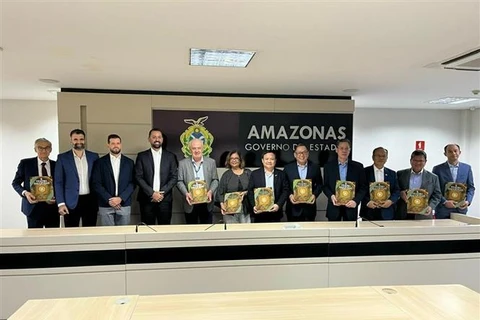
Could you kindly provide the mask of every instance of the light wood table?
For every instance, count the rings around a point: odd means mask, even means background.
[[[139,296],[131,295],[133,296],[88,297],[83,298],[49,299],[31,300],[27,301],[23,306],[8,319],[11,320],[25,320],[29,319],[42,320],[85,320],[89,319],[96,320],[114,320],[131,319],[134,310]]]
[[[431,285],[425,286],[354,287],[271,291],[168,295],[158,296],[126,296],[130,300],[124,305],[118,304],[119,297],[80,298],[74,299],[38,300],[27,301],[10,319],[15,320],[46,319],[94,319],[137,320],[164,319],[187,320],[193,319],[210,320],[226,320],[315,319],[354,319],[358,320],[393,319],[447,319],[480,320],[480,294],[460,285]]]

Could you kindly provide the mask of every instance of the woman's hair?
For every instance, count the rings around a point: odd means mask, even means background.
[[[230,161],[231,157],[233,154],[237,154],[239,158],[239,167],[243,169],[245,167],[245,163],[244,159],[241,154],[240,151],[236,150],[233,150],[229,152],[226,158],[225,165],[228,169],[231,169]]]

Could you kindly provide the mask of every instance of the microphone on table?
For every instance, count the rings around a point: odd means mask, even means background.
[[[143,222],[141,222],[137,224],[135,230],[136,233],[138,233],[138,229],[140,225],[143,225],[147,227],[156,232],[158,231],[156,230],[147,224]]]
[[[205,229],[203,230],[205,231],[209,230],[211,228],[216,225],[220,223],[224,223],[224,230],[227,230],[226,222],[223,221],[223,219],[221,219],[213,223]]]
[[[379,224],[364,217],[359,217],[363,220],[375,225],[379,227],[384,227],[384,225]],[[356,226],[357,228],[358,221],[357,219]]]

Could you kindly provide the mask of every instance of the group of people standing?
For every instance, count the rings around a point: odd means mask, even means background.
[[[385,167],[389,152],[383,147],[374,148],[372,155],[373,165],[365,167],[360,163],[349,159],[352,144],[347,139],[339,140],[336,145],[337,159],[325,164],[323,178],[319,166],[309,160],[309,152],[304,144],[297,144],[294,151],[295,161],[286,165],[283,170],[276,169],[276,153],[269,151],[262,153],[262,167],[253,171],[247,169],[240,151],[229,151],[225,164],[227,169],[219,180],[215,160],[203,155],[203,142],[199,139],[192,139],[189,143],[190,156],[178,161],[174,154],[163,148],[163,135],[160,129],[155,128],[149,131],[148,138],[151,148],[139,153],[135,161],[122,154],[122,141],[120,136],[112,134],[106,139],[109,153],[100,158],[98,154],[85,149],[85,132],[79,129],[72,130],[70,134],[72,149],[59,155],[56,162],[48,158],[52,148],[51,142],[43,138],[35,140],[36,157],[21,160],[12,185],[22,199],[22,212],[26,215],[29,228],[59,227],[59,215],[64,217],[66,227],[84,226],[95,226],[98,214],[101,225],[126,225],[130,223],[132,197],[137,186],[139,187],[137,199],[140,205],[141,221],[146,224],[170,224],[172,217],[173,190],[176,186],[181,193],[186,224],[211,224],[215,204],[219,207],[225,223],[278,222],[284,217],[283,210],[285,206],[287,221],[314,221],[317,213],[317,199],[323,191],[328,199],[326,214],[329,221],[356,220],[360,209],[360,215],[370,220],[411,219],[415,216],[407,213],[406,190],[420,188],[428,191],[428,202],[427,215],[432,218],[434,211],[436,218],[449,218],[451,212],[465,213],[473,198],[475,189],[472,170],[469,165],[459,162],[460,148],[457,144],[446,145],[444,151],[447,161],[434,167],[433,173],[424,169],[427,159],[426,152],[416,149],[411,155],[410,161],[411,167],[397,172]],[[53,176],[55,198],[46,202],[38,202],[30,189],[30,179],[34,176]],[[464,183],[467,187],[466,201],[459,207],[444,198],[444,189],[447,182]],[[261,187],[271,187],[274,195],[274,205],[268,212],[259,212],[255,205],[254,190]],[[300,203],[295,200],[292,184],[294,179],[310,179],[312,183],[312,202]],[[355,197],[345,204],[339,204],[334,193],[337,180],[355,181]],[[391,197],[380,205],[370,200],[369,186],[370,182],[389,182]],[[207,192],[207,203],[194,203],[188,188],[189,181],[205,180]],[[241,213],[227,214],[224,202],[225,193],[242,192],[243,198]]]

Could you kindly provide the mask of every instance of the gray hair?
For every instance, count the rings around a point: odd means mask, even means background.
[[[36,139],[34,143],[34,147],[38,146],[36,145],[42,142],[44,142],[48,143],[51,148],[52,146],[52,144],[48,139],[44,138],[40,138]]]
[[[196,141],[200,141],[201,143],[201,145],[203,150],[204,143],[201,139],[195,138],[191,140],[190,140],[188,144],[189,149],[191,149],[192,145],[193,142]]]

